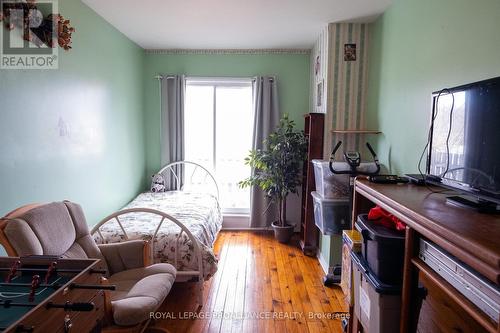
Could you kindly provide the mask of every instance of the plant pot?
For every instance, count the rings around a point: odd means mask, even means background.
[[[272,223],[272,227],[274,231],[275,238],[281,243],[288,243],[293,235],[294,231],[294,227],[295,226],[286,224],[285,226],[280,226],[277,221],[276,221]]]

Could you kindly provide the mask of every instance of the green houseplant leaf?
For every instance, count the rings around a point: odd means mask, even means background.
[[[301,185],[301,176],[302,164],[306,158],[307,141],[303,131],[295,131],[295,123],[285,114],[280,120],[279,125],[274,132],[270,134],[264,142],[265,149],[250,150],[248,157],[245,160],[245,164],[249,165],[253,170],[252,175],[238,183],[240,187],[256,186],[263,190],[272,201],[278,204],[279,226],[285,226],[286,222],[286,199],[288,194],[292,193],[296,194],[299,186]]]

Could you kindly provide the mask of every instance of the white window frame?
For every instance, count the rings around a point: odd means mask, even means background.
[[[216,139],[217,110],[216,112],[217,91],[217,87],[252,87],[253,90],[253,78],[249,77],[209,77],[187,76],[185,79],[185,86],[209,86],[214,87],[213,102],[213,118],[214,122],[213,141],[213,154],[212,159],[213,163],[212,168],[216,170],[216,154],[217,150]],[[236,208],[224,209],[223,207],[224,224],[227,223],[229,228],[234,227],[239,228],[242,222],[247,224],[250,213],[250,208]],[[241,220],[245,218],[245,222]]]

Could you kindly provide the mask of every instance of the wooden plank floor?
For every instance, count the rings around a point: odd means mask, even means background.
[[[299,333],[316,332],[342,332],[340,319],[331,319],[332,313],[349,311],[339,287],[330,288],[324,287],[322,280],[324,273],[317,259],[304,256],[298,247],[296,240],[290,245],[283,245],[274,240],[273,235],[267,232],[221,231],[215,246],[215,252],[219,260],[218,271],[209,281],[205,282],[204,305],[199,311],[197,304],[197,290],[192,283],[176,283],[157,315],[163,318],[156,321],[155,326],[166,328],[172,333],[185,332],[295,332]]]

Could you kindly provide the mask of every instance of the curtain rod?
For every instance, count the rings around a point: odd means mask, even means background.
[[[159,80],[164,78],[167,79],[173,79],[176,77],[173,75],[164,76],[160,75],[156,75],[155,77],[154,75],[154,78]]]
[[[200,76],[188,76],[188,80],[189,78],[198,79],[247,79],[247,77],[224,77],[216,76],[212,77]],[[157,75],[153,77],[158,80],[163,79],[173,79],[177,76],[173,75],[169,75],[165,76],[159,75]],[[276,76],[272,75],[273,76],[267,76],[271,79],[269,80],[272,81],[276,80]],[[253,81],[257,80],[256,79],[254,76],[250,79]]]

